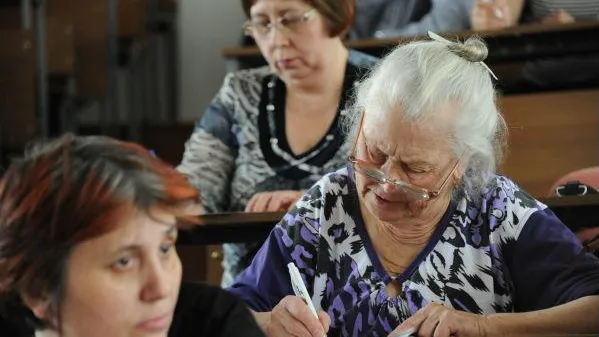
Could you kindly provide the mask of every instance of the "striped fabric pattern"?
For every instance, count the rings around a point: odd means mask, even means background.
[[[599,0],[531,0],[531,7],[532,15],[535,20],[540,20],[561,9],[566,11],[578,21],[599,20]]]

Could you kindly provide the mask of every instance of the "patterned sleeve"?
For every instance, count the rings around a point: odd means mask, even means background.
[[[299,269],[307,289],[311,289],[314,281],[317,257],[317,248],[319,240],[318,226],[315,221],[310,221],[313,217],[312,205],[315,201],[312,197],[319,192],[318,185],[307,192],[297,205],[284,216],[280,223],[276,225],[248,268],[242,273],[228,290],[242,299],[254,310],[259,312],[270,311],[277,305],[282,298],[288,295],[293,295],[290,278],[287,266],[288,262],[294,262]]]
[[[516,241],[509,244],[505,249],[506,259],[514,285],[515,297],[514,308],[519,312],[544,309],[562,304],[586,296],[599,294],[599,260],[591,254],[585,253],[582,246],[576,237],[549,209],[536,211],[525,223]]]
[[[177,169],[188,177],[190,183],[200,191],[202,201],[207,212],[211,213],[227,211],[229,200],[229,187],[237,149],[237,141],[232,130],[234,122],[233,117],[234,98],[232,90],[234,75],[229,73],[226,77],[222,87],[207,109],[202,117],[197,123],[191,136],[186,143],[182,161]]]

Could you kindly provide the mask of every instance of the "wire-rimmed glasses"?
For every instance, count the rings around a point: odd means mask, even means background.
[[[380,184],[393,184],[405,193],[421,200],[428,200],[436,198],[447,184],[450,178],[458,167],[460,160],[458,160],[450,172],[442,182],[439,188],[435,191],[431,191],[425,188],[417,186],[401,180],[388,177],[386,175],[379,167],[373,164],[356,158],[355,155],[357,147],[357,143],[361,133],[364,116],[364,112],[361,117],[355,142],[348,158],[355,172],[359,173],[372,180]]]
[[[287,34],[295,32],[300,28],[302,24],[306,22],[315,16],[317,12],[315,7],[300,14],[287,14],[282,16],[271,22],[258,20],[254,21],[250,20],[246,21],[243,26],[245,35],[254,37],[255,38],[261,38],[269,34],[273,28],[277,28],[282,33]]]

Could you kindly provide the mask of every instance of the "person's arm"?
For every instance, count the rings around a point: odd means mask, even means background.
[[[431,10],[424,16],[419,21],[410,23],[402,27],[388,28],[383,30],[377,31],[375,37],[380,38],[391,38],[405,36],[412,36],[425,35],[429,30],[437,33],[461,31],[469,28],[470,24],[470,12],[472,0],[432,0],[431,6]]]
[[[510,11],[512,20],[513,20],[512,25],[518,25],[521,19],[522,14],[524,7],[524,0],[506,0],[508,7]]]
[[[234,74],[228,74],[225,79],[223,86],[206,110],[202,118],[198,121],[192,134],[186,143],[182,161],[177,169],[188,177],[190,183],[199,190],[203,206],[207,212],[211,213],[228,211],[229,201],[229,187],[238,145],[235,136],[232,131],[233,120],[232,115],[234,105],[233,98],[225,93],[232,86],[235,79]]]
[[[560,335],[599,334],[599,259],[585,252],[577,239],[549,209],[535,211],[527,220],[525,214],[518,214],[512,210],[507,210],[514,218],[506,226],[496,230],[509,233],[499,238],[507,275],[511,280],[511,285],[502,290],[512,294],[514,312],[482,315],[457,310],[433,303],[422,309],[401,324],[391,335],[413,328],[420,334],[441,337],[454,335],[465,336],[477,336]],[[510,232],[517,232],[514,237]]]
[[[599,295],[587,296],[559,306],[542,310],[523,313],[511,314],[494,314],[488,316],[489,326],[489,331],[494,331],[499,332],[503,335],[510,335],[514,336],[523,335],[566,335],[589,334],[595,334],[599,333]]]
[[[330,324],[327,314],[321,311],[316,319],[301,298],[294,296],[287,265],[291,261],[297,266],[309,293],[313,287],[314,278],[318,254],[319,230],[312,222],[306,219],[320,218],[320,214],[315,214],[313,205],[316,199],[320,199],[322,195],[318,183],[308,191],[304,196],[283,218],[274,228],[267,239],[254,258],[250,266],[238,277],[233,285],[227,290],[243,300],[251,310],[259,326],[271,336],[287,336],[286,329],[295,329],[297,335],[304,333],[320,337]],[[319,311],[320,303],[314,303],[315,307]]]
[[[493,321],[504,329],[515,334],[534,333],[599,333],[599,259],[585,251],[578,238],[548,209],[535,212],[526,222],[516,241],[507,245],[504,252],[515,290],[515,309],[522,314],[513,315],[501,314],[493,316]]]

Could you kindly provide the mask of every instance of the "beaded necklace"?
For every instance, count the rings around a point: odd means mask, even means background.
[[[324,137],[325,141],[312,152],[300,158],[296,158],[291,154],[285,151],[279,147],[279,141],[276,136],[275,113],[275,108],[274,101],[277,76],[273,75],[267,84],[268,92],[268,102],[266,106],[268,120],[269,134],[269,140],[270,146],[274,154],[275,154],[286,162],[284,165],[274,168],[277,171],[283,171],[293,167],[295,167],[311,174],[320,175],[322,174],[322,168],[308,163],[309,160],[317,156],[335,140],[335,134],[329,133]],[[333,129],[331,128],[331,133]]]

